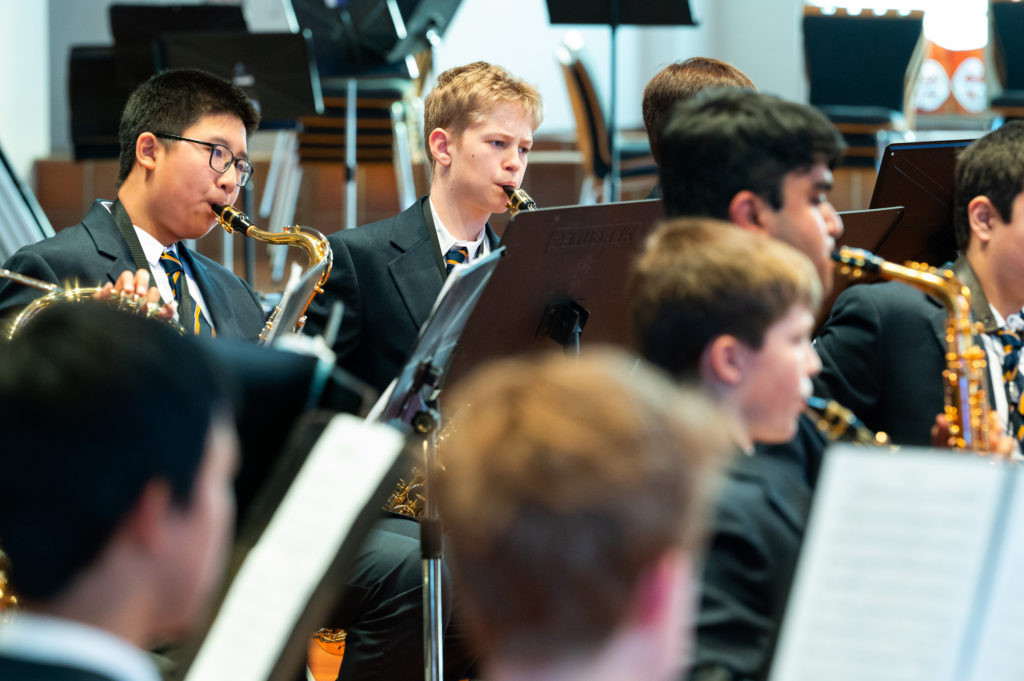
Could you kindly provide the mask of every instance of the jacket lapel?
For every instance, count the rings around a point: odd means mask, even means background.
[[[388,269],[398,292],[415,326],[419,328],[427,319],[443,283],[442,278],[436,264],[438,250],[420,219],[411,219],[397,222],[392,231],[390,244],[397,254],[388,263]],[[414,210],[420,210],[417,205]]]
[[[134,273],[137,268],[132,258],[131,253],[116,226],[113,217],[101,201],[96,201],[90,210],[82,221],[83,227],[93,240],[97,253],[108,260],[109,264],[106,271],[107,281],[115,283],[120,274],[126,270]],[[97,282],[78,282],[82,285],[91,286]],[[106,281],[98,282],[102,286]]]

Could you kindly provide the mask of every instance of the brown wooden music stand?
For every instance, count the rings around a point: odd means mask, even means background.
[[[584,325],[586,342],[628,346],[632,344],[626,297],[626,279],[632,263],[654,225],[664,216],[660,199],[631,202],[546,209],[518,213],[506,229],[501,243],[508,251],[482,295],[461,336],[445,383],[451,384],[488,359],[553,348],[577,346]]]

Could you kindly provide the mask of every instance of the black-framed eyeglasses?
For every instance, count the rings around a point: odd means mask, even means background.
[[[155,137],[196,143],[210,148],[209,166],[219,173],[225,173],[230,167],[234,166],[236,171],[236,186],[244,187],[252,175],[254,169],[251,163],[245,159],[236,158],[230,149],[225,145],[193,139],[173,134],[156,132]]]

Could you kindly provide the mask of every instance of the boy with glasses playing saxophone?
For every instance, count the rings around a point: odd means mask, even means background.
[[[171,70],[152,77],[131,93],[123,112],[119,130],[120,160],[116,201],[97,200],[80,223],[38,243],[20,249],[4,265],[5,269],[62,286],[97,286],[147,297],[150,302],[177,303],[178,321],[191,333],[255,340],[264,324],[264,309],[248,284],[214,261],[186,248],[181,241],[205,236],[217,221],[212,204],[230,205],[251,176],[253,168],[247,157],[247,137],[258,127],[259,115],[243,91],[224,80],[200,70]],[[10,280],[0,279],[0,317],[11,317],[42,293]],[[174,314],[172,307],[165,307],[164,316]]]

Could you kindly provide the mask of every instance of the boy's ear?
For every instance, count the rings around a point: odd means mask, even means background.
[[[741,190],[734,195],[729,204],[729,218],[735,224],[743,228],[758,231],[764,231],[761,215],[764,205],[763,199],[750,190]]]
[[[453,144],[453,138],[449,132],[442,128],[436,128],[430,132],[428,139],[428,144],[431,154],[436,162],[444,166],[450,166],[452,159],[450,146]]]
[[[690,556],[681,550],[674,550],[664,554],[641,575],[634,598],[631,620],[641,628],[648,629],[655,627],[669,627],[673,633],[678,634],[678,623],[671,621],[674,603],[682,596],[679,592],[688,588],[687,580],[691,577]]]
[[[159,554],[166,537],[166,521],[172,505],[172,493],[170,485],[166,480],[153,479],[146,484],[124,522],[126,528],[136,545],[143,547],[148,553]]]
[[[702,354],[702,366],[708,377],[721,384],[732,386],[738,385],[743,379],[746,353],[749,353],[749,347],[733,335],[720,335],[710,342]]]
[[[148,170],[154,170],[156,163],[157,148],[160,143],[156,136],[150,132],[145,132],[140,134],[136,141],[135,160],[137,164]]]
[[[979,195],[970,200],[967,209],[968,221],[972,238],[983,244],[990,240],[997,221],[1002,222],[998,210],[987,196]]]

